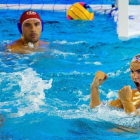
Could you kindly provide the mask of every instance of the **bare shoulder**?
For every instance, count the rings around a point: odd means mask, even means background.
[[[23,45],[23,43],[22,39],[18,39],[20,40],[17,40],[7,45],[8,46],[10,47],[11,46]]]
[[[40,40],[39,43],[39,45],[50,44],[49,42]]]
[[[20,49],[20,48],[23,44],[22,40],[20,39],[18,40],[17,40],[11,43],[6,45],[6,51],[15,52],[19,49]]]
[[[134,93],[138,92],[137,89],[132,89],[132,94],[136,94]]]

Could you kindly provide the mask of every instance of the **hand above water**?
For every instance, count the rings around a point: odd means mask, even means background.
[[[105,75],[105,73],[101,71],[97,71],[97,72],[95,76],[91,86],[98,87],[102,84],[103,84],[103,83],[108,77],[106,73]]]
[[[131,101],[132,97],[132,91],[130,86],[124,86],[123,88],[119,90],[118,95],[119,93],[119,97],[121,101]]]
[[[135,112],[137,116],[136,110],[137,111],[135,106],[134,105],[132,101],[132,91],[130,86],[124,86],[120,91],[119,89],[118,95],[119,93],[119,97],[123,105],[124,111],[128,114],[132,114],[130,113]]]

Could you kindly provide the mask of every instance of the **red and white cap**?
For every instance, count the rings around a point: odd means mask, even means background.
[[[131,62],[139,62],[140,64],[140,54],[139,54],[135,56],[134,56]]]
[[[21,28],[22,26],[23,25],[25,21],[30,20],[37,20],[41,22],[41,18],[37,12],[31,10],[27,10],[29,11],[26,11],[21,15],[20,20]]]

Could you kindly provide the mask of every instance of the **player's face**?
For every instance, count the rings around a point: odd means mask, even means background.
[[[130,67],[131,73],[131,77],[138,91],[140,92],[140,63],[131,63]]]
[[[36,20],[29,20],[25,21],[25,22],[22,26],[22,34],[24,38],[27,43],[30,42],[34,43],[38,42],[41,35],[42,26],[40,21]]]

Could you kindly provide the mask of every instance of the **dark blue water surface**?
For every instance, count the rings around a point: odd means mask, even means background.
[[[139,116],[135,117],[126,115],[123,110],[118,110],[110,108],[106,103],[110,100],[118,98],[117,92],[125,85],[131,85],[132,88],[136,88],[131,80],[129,66],[133,56],[139,53],[139,42],[140,38],[135,38],[124,41],[118,39],[116,23],[114,23],[113,19],[107,15],[102,15],[95,13],[95,17],[94,21],[70,21],[66,20],[66,13],[43,11],[38,11],[44,22],[44,31],[42,34],[41,39],[50,42],[50,46],[46,45],[45,48],[45,52],[32,53],[28,55],[12,54],[5,51],[5,45],[10,42],[19,39],[21,36],[16,27],[20,16],[23,11],[15,10],[9,10],[0,16],[0,82],[0,112],[4,117],[4,122],[0,122],[0,139],[4,140],[7,139],[17,140],[21,139],[38,140],[49,140],[64,139],[68,140],[73,139],[85,140],[96,139],[102,139],[106,140],[111,139],[115,140],[122,139],[139,139],[139,130],[140,120]],[[109,77],[105,83],[99,88],[101,100],[103,101],[105,105],[101,105],[99,108],[91,110],[89,106],[90,98],[90,86],[97,70],[101,70],[108,74]],[[112,130],[114,130],[114,128],[118,128],[124,131],[122,134]]]

